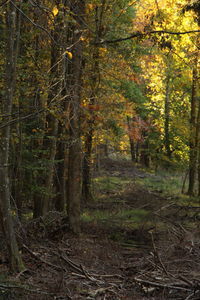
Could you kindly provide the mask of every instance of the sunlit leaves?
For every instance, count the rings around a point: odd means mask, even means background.
[[[52,11],[53,15],[56,16],[59,12],[58,8],[55,6]]]
[[[72,59],[73,56],[71,52],[69,51],[65,51],[65,53],[69,59]]]

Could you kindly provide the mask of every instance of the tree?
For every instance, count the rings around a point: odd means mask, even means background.
[[[0,211],[2,226],[4,232],[8,250],[10,266],[12,271],[17,272],[22,271],[24,267],[18,247],[15,234],[12,217],[11,206],[10,202],[11,200],[11,191],[9,170],[10,160],[9,154],[10,150],[11,127],[8,125],[2,129],[1,134],[0,157]],[[16,1],[13,1],[7,5],[6,12],[6,25],[7,31],[5,51],[6,61],[6,67],[5,71],[6,75],[4,87],[5,91],[5,96],[1,100],[1,114],[3,122],[8,122],[11,120],[12,112],[12,107],[14,99],[15,88],[16,72],[16,64],[18,44],[19,31],[20,29],[17,24]]]
[[[190,152],[189,171],[189,179],[188,194],[193,196],[194,192],[195,178],[196,173],[196,169],[198,145],[198,134],[196,130],[197,126],[197,80],[198,82],[197,64],[198,60],[197,55],[195,58],[192,75],[192,83],[191,104],[191,108],[190,129],[190,145],[189,143],[190,148]]]
[[[74,24],[71,24],[71,32],[72,56],[70,72],[66,74],[70,77],[70,84],[68,87],[70,92],[69,107],[69,135],[70,143],[69,147],[68,172],[68,184],[67,205],[67,209],[69,220],[70,228],[74,233],[79,234],[80,232],[80,213],[81,179],[81,166],[82,162],[81,151],[81,143],[80,120],[80,111],[81,99],[82,83],[83,55],[83,45],[81,39],[82,33],[85,27],[84,21],[85,5],[84,1],[78,0],[74,3],[70,2],[69,1],[68,6],[72,15],[74,19]]]

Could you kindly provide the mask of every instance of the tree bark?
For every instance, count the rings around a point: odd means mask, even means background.
[[[80,115],[81,93],[82,85],[83,51],[82,41],[80,40],[84,26],[83,17],[84,19],[85,4],[83,0],[78,0],[74,3],[70,2],[69,5],[71,12],[76,22],[73,29],[73,40],[71,68],[72,73],[71,76],[70,96],[69,109],[69,131],[70,141],[68,158],[68,186],[67,209],[69,220],[70,227],[72,231],[76,234],[80,234],[80,206],[81,184],[81,169],[82,161],[81,148],[80,125]]]
[[[190,127],[190,139],[189,144],[190,148],[189,159],[189,178],[188,195],[194,195],[194,190],[196,171],[197,156],[196,137],[196,113],[197,93],[197,83],[198,79],[197,68],[197,63],[198,61],[197,56],[194,63],[193,72],[192,86],[191,103],[191,108]]]
[[[49,113],[47,116],[47,126],[46,130],[47,130],[46,136],[45,149],[49,149],[49,155],[48,160],[47,173],[45,183],[45,193],[42,200],[42,215],[46,214],[52,206],[52,200],[54,197],[53,188],[54,178],[56,166],[55,161],[57,149],[58,129],[58,124],[59,124],[58,120],[55,116],[59,108],[59,103],[57,100],[55,107],[49,107],[54,110],[54,115]],[[50,82],[51,87],[48,97],[48,104],[51,105],[52,99],[59,99],[62,97],[61,92],[62,91],[61,86],[61,77],[59,81],[59,64],[58,59],[59,61],[61,53],[60,48],[57,44],[59,42],[59,36],[61,31],[62,33],[60,18],[55,16],[54,19],[54,28],[52,31],[52,35],[55,41],[52,41],[51,52]]]
[[[1,133],[0,156],[0,209],[2,218],[1,220],[6,240],[9,256],[10,267],[13,272],[17,272],[22,271],[24,267],[19,251],[14,230],[10,204],[11,192],[10,182],[9,165],[9,158],[10,142],[11,132],[9,124],[7,127],[3,128]],[[13,3],[9,3],[7,7],[6,15],[7,37],[7,42],[5,51],[6,59],[6,74],[5,87],[6,93],[5,97],[2,101],[2,108],[1,113],[7,117],[3,117],[2,122],[8,122],[11,118],[12,108],[15,88],[16,74],[16,10],[13,4],[15,4],[15,0]]]
[[[131,133],[131,129],[133,128],[130,128],[134,125],[131,124],[131,120],[130,117],[127,116],[128,133],[129,138],[130,148],[131,158],[132,162],[136,162],[136,154],[135,143],[133,137]]]
[[[89,98],[89,103],[88,107],[92,109],[89,110],[90,114],[87,124],[87,131],[85,135],[84,156],[83,162],[82,185],[82,199],[84,203],[88,203],[92,201],[93,198],[91,188],[91,175],[92,159],[93,137],[95,129],[95,119],[96,115],[95,106],[97,101],[97,97],[99,86],[100,81],[99,60],[100,58],[98,42],[102,39],[102,26],[103,16],[105,12],[105,5],[106,1],[103,0],[100,7],[96,5],[95,12],[95,38],[92,44],[91,43],[92,55],[91,77],[90,86],[91,90]]]
[[[165,119],[164,124],[165,134],[165,138],[164,142],[165,146],[166,154],[169,159],[171,158],[171,152],[172,154],[170,147],[170,133],[169,129],[170,123],[170,76],[171,75],[167,74],[166,79],[166,87],[165,104]]]

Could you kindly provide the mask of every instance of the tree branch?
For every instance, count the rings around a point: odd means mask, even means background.
[[[13,3],[13,1],[9,0],[12,4],[26,19],[33,25],[46,33],[55,44],[57,44],[57,43],[49,31],[44,27],[36,23],[25,14],[18,6]]]
[[[10,0],[6,0],[4,1],[0,4],[0,8],[1,7],[8,3]]]
[[[97,44],[107,44],[116,43],[128,40],[139,37],[143,37],[154,34],[164,34],[177,35],[181,35],[195,33],[200,33],[200,30],[194,30],[182,32],[175,32],[164,30],[154,30],[156,31],[144,32],[145,33],[140,32],[136,32],[132,34],[129,36],[122,38],[120,38],[112,40],[102,40],[98,42],[94,43]]]

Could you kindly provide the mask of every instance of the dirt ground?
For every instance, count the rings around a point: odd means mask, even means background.
[[[29,300],[65,299],[112,300],[138,300],[149,299],[153,300],[174,299],[196,300],[200,298],[200,232],[198,227],[200,206],[194,207],[178,205],[176,199],[163,197],[159,192],[153,192],[135,184],[135,179],[147,176],[153,176],[133,167],[132,163],[124,161],[118,162],[111,160],[105,160],[101,165],[103,174],[122,177],[130,178],[130,182],[125,190],[118,193],[108,192],[109,202],[98,206],[98,210],[120,210],[122,206],[131,210],[142,208],[149,212],[145,221],[134,228],[130,226],[120,227],[120,222],[99,223],[94,220],[86,222],[82,220],[82,233],[80,237],[73,237],[69,231],[67,217],[57,212],[50,212],[48,216],[23,224],[19,229],[18,235],[26,270],[19,274],[12,275],[8,274],[8,268],[3,244],[0,251],[0,300],[14,299]],[[95,210],[95,203],[89,208]],[[127,215],[127,225],[129,220]]]

